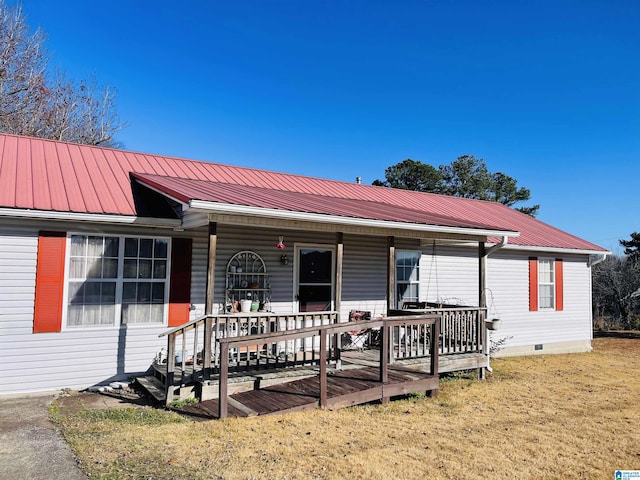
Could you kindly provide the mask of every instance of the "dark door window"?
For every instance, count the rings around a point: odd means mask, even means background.
[[[332,306],[333,280],[333,251],[319,248],[300,248],[298,256],[298,289],[297,298],[299,307],[298,308],[300,312],[319,311],[324,311],[331,310]]]

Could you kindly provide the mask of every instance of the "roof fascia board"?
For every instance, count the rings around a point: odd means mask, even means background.
[[[287,230],[330,233],[343,232],[341,233],[370,236],[393,236],[401,238],[424,239],[426,233],[413,230],[403,230],[385,229],[348,225],[340,225],[328,223],[308,222],[243,215],[223,214],[215,214],[211,213],[208,217],[210,222],[216,222],[220,224]],[[468,243],[473,242],[486,242],[486,236],[441,234],[430,232],[428,238],[443,240],[455,238]]]
[[[575,249],[555,247],[529,246],[508,244],[501,248],[501,250],[509,250],[533,252],[548,253],[548,254],[557,253],[587,255],[600,254],[611,255],[610,251]],[[469,248],[477,248],[477,243],[473,243],[469,241],[451,241],[446,239],[428,238],[424,238],[420,245],[424,247],[430,246],[432,241],[436,241],[436,245]],[[489,248],[498,244],[494,242],[487,242],[486,246]]]
[[[167,227],[171,228],[180,227],[181,223],[180,219],[169,219],[108,214],[94,214],[84,213],[18,209],[4,208],[0,208],[0,216],[18,218],[38,218],[45,219],[90,222],[118,224],[127,224],[139,226],[160,227]]]
[[[500,249],[533,252],[558,253],[567,253],[584,255],[602,254],[611,255],[610,251],[591,250],[554,247],[531,246],[521,245],[507,244]],[[431,241],[436,241],[436,245],[443,246],[461,247],[468,248],[477,248],[477,243],[473,243],[469,241],[453,241],[445,239],[429,238],[424,238],[420,245],[424,247],[432,245]],[[489,248],[499,244],[494,242],[487,242],[486,247]]]
[[[349,217],[272,209],[193,200],[189,203],[191,208],[216,213],[267,217],[275,219],[281,219],[299,221],[311,223],[327,223],[338,225],[375,228],[386,230],[392,229],[406,231],[416,231],[426,233],[436,233],[466,235],[485,237],[500,237],[504,236],[513,237],[519,236],[519,232],[506,231],[460,227],[453,227],[423,224],[412,224],[400,222],[375,220]]]
[[[604,254],[609,255],[612,253],[609,251],[596,250],[580,249],[576,249],[556,247],[532,246],[520,245],[508,244],[502,249],[505,250],[528,251],[533,252],[556,253],[582,254],[586,255],[599,254]]]

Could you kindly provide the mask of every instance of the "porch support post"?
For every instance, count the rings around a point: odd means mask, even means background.
[[[206,292],[205,315],[211,315],[213,311],[214,290],[215,272],[217,237],[217,223],[213,222],[209,222],[208,249],[208,262],[207,269]]]
[[[487,260],[487,252],[485,246],[485,241],[480,241],[478,250],[479,262],[479,309],[486,308],[486,278],[487,274],[486,270]],[[488,358],[489,350],[487,343],[488,337],[484,320],[485,314],[481,309],[478,314],[479,335],[479,339],[483,347],[483,351],[487,357],[487,366],[489,362]],[[478,368],[478,378],[482,380],[485,378],[485,368]]]
[[[388,252],[387,271],[387,312],[395,308],[396,301],[395,294],[395,279],[396,271],[395,266],[396,262],[395,237],[389,236],[387,239]]]
[[[479,243],[478,253],[479,261],[479,272],[478,270],[479,278],[479,307],[482,308],[486,307],[486,262],[487,257],[486,252],[485,244],[483,241]]]
[[[336,232],[336,254],[335,277],[335,309],[339,315],[341,310],[342,288],[343,255],[344,245],[344,234],[341,232]]]
[[[337,313],[337,322],[340,322],[341,318],[341,307],[343,283],[343,266],[344,244],[344,236],[343,232],[336,232],[336,255],[335,278],[335,301],[334,308]],[[340,361],[340,354],[341,350],[340,339],[340,335],[336,333],[333,336],[332,341],[334,350],[333,355],[338,363]]]

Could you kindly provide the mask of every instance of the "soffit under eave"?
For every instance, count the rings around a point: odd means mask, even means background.
[[[486,242],[487,236],[470,234],[463,234],[443,232],[433,232],[404,229],[383,228],[352,225],[312,222],[298,220],[276,219],[256,216],[219,214],[212,213],[206,214],[196,214],[192,212],[189,216],[184,219],[188,221],[184,228],[192,228],[204,226],[210,221],[221,224],[281,229],[330,233],[340,232],[345,233],[380,237],[393,236],[401,238],[408,238],[426,240],[447,240],[467,242]]]

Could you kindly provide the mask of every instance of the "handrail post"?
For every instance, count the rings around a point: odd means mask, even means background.
[[[229,355],[229,347],[228,343],[224,342],[220,344],[220,356],[221,354],[220,363],[219,388],[218,415],[219,419],[226,418],[228,413],[227,397],[228,393],[228,377]]]
[[[477,341],[478,343],[476,351],[482,353],[486,353],[485,345],[486,341],[485,342],[486,336],[486,329],[484,323],[484,315],[482,310],[478,308],[476,326],[477,324]]]
[[[191,380],[194,381],[197,375],[198,361],[198,347],[199,333],[199,329],[197,326],[194,328],[193,343],[193,367],[191,375]]]
[[[385,384],[388,380],[388,369],[389,351],[390,343],[392,340],[392,336],[390,333],[390,328],[385,321],[380,330],[381,334],[380,363],[380,381]]]
[[[431,364],[430,367],[431,375],[438,376],[439,362],[438,358],[439,348],[440,326],[441,317],[437,317],[434,322],[431,329],[431,345],[430,360]]]
[[[478,312],[478,328],[481,333],[480,336],[482,344],[481,346],[482,350],[481,351],[485,356],[486,366],[478,368],[478,376],[479,380],[484,380],[486,376],[486,367],[490,367],[490,350],[488,334],[487,328],[485,322],[485,310],[481,308]]]
[[[167,338],[167,363],[165,379],[165,401],[167,407],[173,400],[173,389],[175,366],[175,334],[170,334]]]
[[[203,345],[203,380],[210,380],[211,376],[211,369],[212,347],[212,320],[213,320],[211,316],[207,316],[205,320],[205,327]]]
[[[320,395],[319,401],[321,409],[327,407],[327,335],[322,328],[319,330],[320,338],[320,379],[319,377]]]

